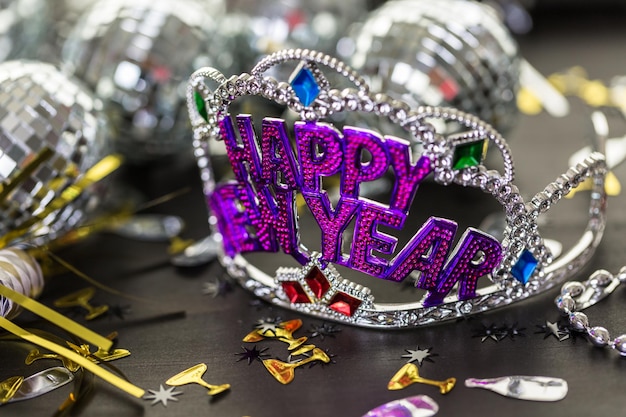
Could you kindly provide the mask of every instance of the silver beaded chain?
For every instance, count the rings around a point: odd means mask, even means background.
[[[601,326],[590,326],[587,315],[580,311],[597,303],[610,294],[622,283],[626,282],[626,266],[623,266],[616,276],[605,270],[596,270],[585,282],[573,281],[567,282],[562,286],[561,293],[555,300],[558,309],[567,316],[573,329],[580,332],[585,332],[592,344],[599,347],[607,346],[618,351],[620,355],[626,356],[626,333],[612,339],[607,329]]]

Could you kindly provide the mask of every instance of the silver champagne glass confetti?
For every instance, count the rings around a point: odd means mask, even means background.
[[[470,378],[465,380],[465,386],[471,388],[481,388],[490,390],[504,396],[523,400],[538,401],[558,401],[564,398],[567,394],[568,390],[568,386],[566,381],[560,378],[540,376],[506,376],[502,377],[487,379],[482,379]]]

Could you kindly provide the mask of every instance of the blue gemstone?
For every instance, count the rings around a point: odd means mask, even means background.
[[[522,253],[519,259],[516,264],[512,268],[511,273],[516,279],[524,284],[526,284],[531,276],[535,270],[537,266],[538,262],[534,257],[529,251],[525,249]]]
[[[304,106],[308,106],[316,99],[320,92],[320,89],[311,71],[307,67],[302,67],[292,80],[291,85],[297,96],[303,104]]]

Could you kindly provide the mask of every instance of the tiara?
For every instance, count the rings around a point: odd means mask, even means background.
[[[425,107],[411,108],[404,102],[370,91],[366,81],[345,63],[317,51],[293,49],[280,51],[265,57],[249,72],[227,78],[215,68],[202,68],[193,73],[187,88],[187,104],[194,135],[193,142],[209,210],[209,220],[214,238],[221,243],[219,259],[229,275],[257,296],[276,305],[318,317],[366,327],[385,328],[408,328],[436,323],[504,306],[537,295],[560,283],[580,269],[590,258],[604,233],[606,200],[603,186],[606,169],[604,155],[595,151],[526,202],[514,182],[514,164],[508,145],[498,132],[477,117],[452,108]],[[507,223],[500,240],[472,226],[460,234],[456,221],[431,215],[416,231],[404,246],[398,249],[398,238],[380,230],[409,230],[408,214],[420,185],[425,180],[446,186],[453,184],[480,189],[499,203]],[[554,255],[538,231],[537,218],[588,177],[593,182],[586,228],[578,242],[566,253]],[[376,303],[372,289],[340,276],[338,265],[386,281],[401,282],[411,276],[417,288],[427,291],[419,300],[396,303]],[[264,117],[257,126],[248,114],[231,115],[229,110],[238,97],[258,96],[289,109],[284,118]],[[337,127],[340,114],[368,114],[398,127],[409,139],[383,135],[373,130],[347,125]],[[306,249],[299,232],[298,200],[306,206],[320,228],[320,246],[316,251]],[[281,252],[292,256],[300,267],[278,267],[272,275],[255,266],[249,259],[252,252]],[[223,141],[234,178],[217,181],[211,159],[211,142]],[[364,197],[366,186],[390,173],[394,174],[388,202],[383,203]],[[500,169],[487,169],[484,162],[487,144],[499,152],[502,162]],[[290,65],[296,68],[287,83],[271,76],[277,65]],[[332,190],[325,189],[325,177],[340,176],[339,186]],[[435,125],[455,123],[455,133],[439,133]],[[330,79],[349,84],[345,89],[332,88]],[[361,160],[364,149],[371,157],[368,161]],[[345,249],[352,228],[351,246]]]

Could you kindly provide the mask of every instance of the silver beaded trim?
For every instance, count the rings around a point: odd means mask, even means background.
[[[622,356],[626,356],[626,333],[612,339],[607,329],[601,326],[590,326],[587,315],[580,311],[597,303],[613,292],[620,284],[626,282],[626,267],[622,267],[616,276],[605,270],[596,270],[585,282],[573,281],[567,282],[562,286],[561,293],[555,300],[558,309],[567,316],[571,326],[574,330],[585,333],[593,345],[600,347],[608,347],[615,350]]]
[[[514,163],[508,144],[492,126],[474,116],[453,108],[427,107],[410,108],[408,104],[379,93],[372,93],[363,79],[344,63],[322,53],[306,50],[288,50],[275,53],[262,60],[251,72],[227,78],[213,68],[201,68],[191,76],[187,91],[187,100],[194,133],[194,143],[207,195],[214,189],[215,182],[208,156],[208,140],[220,140],[218,122],[228,111],[229,106],[236,98],[247,95],[260,96],[286,106],[300,115],[303,120],[320,120],[339,112],[352,111],[364,112],[387,118],[405,129],[415,142],[423,146],[423,153],[434,161],[434,181],[444,185],[454,183],[464,186],[477,188],[493,196],[503,206],[507,223],[502,244],[504,252],[502,261],[490,277],[492,285],[478,290],[476,298],[459,302],[452,293],[437,307],[424,307],[422,302],[381,304],[374,302],[374,297],[368,294],[367,301],[350,317],[341,314],[329,313],[327,307],[290,303],[279,284],[279,278],[271,277],[251,264],[241,255],[231,258],[222,255],[220,259],[229,274],[257,296],[278,305],[324,318],[367,327],[386,328],[399,328],[423,326],[489,310],[531,297],[559,284],[586,264],[602,237],[605,221],[605,200],[604,181],[606,167],[603,154],[594,153],[551,183],[526,203],[514,183]],[[587,178],[593,179],[588,224],[579,242],[559,258],[554,260],[538,231],[537,218]],[[289,84],[263,74],[272,67],[293,60],[304,61],[317,72],[317,65],[323,65],[343,75],[357,87],[338,91],[323,83],[319,96],[308,107],[302,104]],[[503,161],[502,173],[482,165],[453,170],[454,151],[457,146],[486,139],[499,150]],[[525,286],[515,279],[510,272],[525,249],[539,261],[537,267]],[[429,122],[434,119],[455,122],[469,131],[445,137]],[[198,114],[194,93],[199,93],[204,99],[208,115],[207,121]],[[333,276],[333,283],[346,281]],[[216,220],[210,215],[209,221],[213,226]],[[217,85],[209,89],[207,81]],[[287,271],[280,269],[278,276]],[[320,72],[315,78],[324,77]]]

